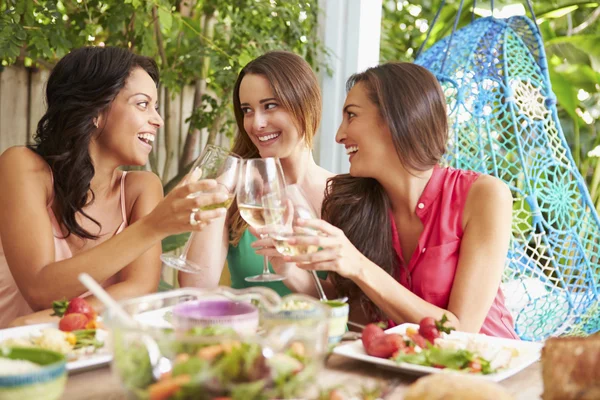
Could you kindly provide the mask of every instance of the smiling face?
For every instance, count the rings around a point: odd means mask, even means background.
[[[276,98],[269,82],[264,76],[255,74],[248,74],[242,79],[239,90],[240,107],[243,114],[243,128],[263,158],[270,157],[287,158],[299,148],[306,145],[303,137],[300,133],[291,113],[282,106],[280,100]]]
[[[376,105],[370,100],[364,84],[359,82],[349,91],[343,109],[343,119],[336,135],[336,142],[344,145],[351,165],[350,174],[356,177],[368,177],[377,179],[380,174],[399,162],[389,127],[384,122]],[[381,168],[383,164],[387,168]]]
[[[98,132],[91,144],[103,153],[115,158],[119,165],[146,165],[158,130],[164,123],[157,110],[158,106],[157,101],[158,96],[156,84],[147,72],[140,68],[135,68],[130,74],[125,85],[115,98],[106,112],[98,117]]]

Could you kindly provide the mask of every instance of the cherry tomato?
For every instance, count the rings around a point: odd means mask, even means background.
[[[482,365],[480,361],[478,360],[474,360],[469,363],[469,369],[474,373],[480,373],[482,370]]]

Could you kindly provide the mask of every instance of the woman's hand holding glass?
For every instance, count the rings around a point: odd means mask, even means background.
[[[218,146],[207,145],[202,154],[192,166],[191,171],[186,177],[184,187],[187,187],[186,199],[192,202],[187,219],[188,227],[187,231],[199,231],[213,219],[225,216],[227,209],[231,204],[235,195],[242,161],[240,157]],[[167,265],[182,271],[193,273],[200,273],[203,267],[187,259],[187,254],[193,238],[190,237],[181,256],[166,254],[161,254],[161,260]],[[205,182],[196,189],[196,185]]]
[[[368,260],[350,241],[345,235],[343,231],[321,219],[297,219],[296,222],[297,229],[301,229],[305,232],[309,230],[317,232],[314,236],[305,234],[292,236],[287,240],[288,245],[296,248],[307,249],[318,249],[318,251],[310,252],[304,252],[304,254],[287,255],[283,257],[286,262],[295,262],[301,269],[320,271],[330,271],[335,272],[344,277],[352,279],[358,274],[361,268]]]
[[[154,209],[146,218],[151,226],[159,230],[163,236],[167,236],[193,230],[200,230],[203,225],[190,226],[190,214],[194,210],[205,209],[210,206],[227,200],[228,195],[217,191],[210,193],[210,195],[199,197],[189,197],[195,193],[205,191],[209,192],[214,191],[218,185],[216,180],[208,179],[186,184],[184,182],[171,191]],[[205,223],[211,220],[225,215],[225,210],[221,208],[217,208],[199,212],[195,217]]]

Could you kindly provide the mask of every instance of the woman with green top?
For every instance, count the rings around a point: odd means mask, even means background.
[[[239,131],[236,137],[232,151],[246,159],[276,157],[280,159],[287,184],[298,184],[306,194],[308,199],[319,215],[327,181],[333,174],[317,165],[312,156],[313,139],[320,122],[322,101],[317,78],[308,63],[299,56],[289,52],[273,51],[265,54],[248,63],[241,71],[235,84],[233,96],[234,110]],[[241,217],[235,201],[227,216],[217,219],[195,235],[188,253],[188,259],[205,267],[199,274],[179,273],[179,282],[182,287],[190,286],[208,288],[217,287],[226,257],[233,289],[259,285],[272,288],[282,296],[294,291],[316,296],[317,292],[310,274],[291,263],[285,263],[275,249],[270,239],[259,240],[249,229],[248,225]],[[264,254],[270,258],[272,270],[287,277],[283,282],[257,283],[246,282],[244,278],[262,273]],[[324,290],[332,295],[331,286],[324,280]]]

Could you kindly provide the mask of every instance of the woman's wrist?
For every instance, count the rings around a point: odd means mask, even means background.
[[[152,214],[148,214],[140,219],[134,224],[132,226],[138,225],[143,237],[152,242],[159,242],[166,237],[169,236],[169,232],[164,232],[160,229],[160,225],[154,222],[151,217]]]

